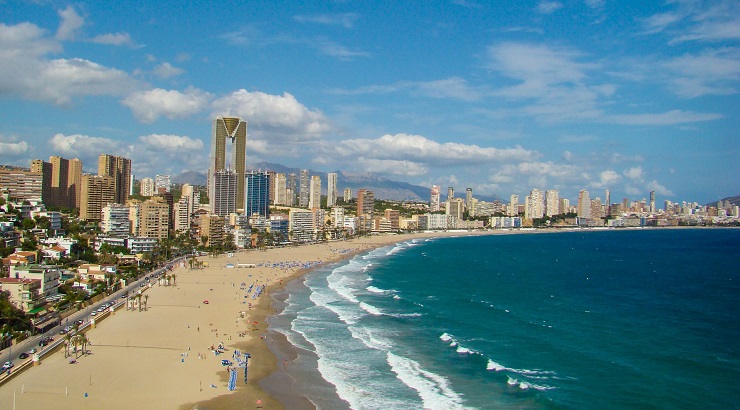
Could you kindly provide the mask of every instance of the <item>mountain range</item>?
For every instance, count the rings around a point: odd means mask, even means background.
[[[343,196],[344,188],[350,188],[355,197],[358,189],[368,189],[373,191],[376,199],[404,201],[428,201],[430,196],[430,187],[421,186],[388,179],[371,173],[365,174],[350,174],[338,170],[333,172],[337,173],[337,186],[338,196]],[[177,184],[206,185],[207,177],[206,173],[195,171],[187,171],[172,178],[172,182]],[[294,173],[299,176],[301,169],[288,167],[281,164],[263,162],[256,164],[255,169],[287,174]],[[322,193],[326,193],[326,184],[328,172],[308,170],[311,176],[318,175],[322,181]],[[493,201],[496,197],[475,195],[477,199],[485,201]],[[441,200],[445,200],[447,195],[441,195]],[[465,197],[463,191],[459,196]],[[446,192],[443,186],[442,192]]]

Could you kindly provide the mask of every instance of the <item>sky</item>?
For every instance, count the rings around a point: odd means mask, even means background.
[[[369,173],[424,186],[437,185],[507,199],[514,193],[522,198],[533,189],[557,191],[574,201],[582,188],[603,199],[607,188],[613,201],[646,199],[653,190],[660,205],[665,200],[705,203],[740,193],[740,97],[740,1],[693,1],[687,0],[653,1],[605,0],[511,1],[456,0],[442,1],[219,1],[159,2],[137,1],[76,2],[0,0],[0,164],[29,166],[31,159],[58,156],[82,159],[84,171],[95,172],[99,153],[131,157],[136,178],[207,170],[213,117],[238,115],[248,122],[247,167],[264,161],[327,172]]]

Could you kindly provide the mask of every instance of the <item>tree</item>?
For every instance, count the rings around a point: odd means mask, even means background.
[[[33,229],[36,227],[36,223],[34,219],[30,218],[24,218],[21,223],[21,228],[24,230],[28,231]]]
[[[149,296],[150,295],[146,294],[144,296],[144,309],[145,311],[149,309],[147,309],[148,304],[148,300]]]

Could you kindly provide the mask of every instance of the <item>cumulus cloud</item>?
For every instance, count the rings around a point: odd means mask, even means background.
[[[160,116],[164,116],[170,119],[185,118],[202,111],[206,108],[213,95],[192,87],[182,92],[175,90],[156,89],[145,91],[138,91],[131,94],[121,101],[122,103],[130,108],[135,116],[140,122],[149,123],[156,121]]]
[[[662,185],[656,180],[652,180],[647,184],[647,188],[652,191],[654,191],[659,195],[663,196],[672,197],[676,195],[673,191]]]
[[[661,64],[665,71],[669,73],[670,90],[680,97],[687,98],[694,98],[706,95],[730,95],[739,93],[737,85],[740,80],[740,48],[707,49],[697,54],[686,53],[681,56],[670,59]]]
[[[389,175],[404,176],[409,177],[425,175],[429,170],[424,165],[410,161],[402,160],[385,160],[360,157],[356,160],[355,165],[361,167],[364,172],[369,172]]]
[[[4,156],[15,157],[24,155],[30,151],[30,145],[25,141],[18,141],[17,138],[11,137],[6,137],[0,134],[0,152],[2,152]]]
[[[187,152],[193,150],[201,150],[205,147],[203,141],[199,139],[191,139],[190,137],[184,136],[160,134],[152,134],[144,136],[140,136],[139,141],[152,148],[158,150],[174,152]]]
[[[160,64],[155,67],[153,71],[156,76],[160,78],[165,79],[177,76],[183,74],[186,70],[173,66],[169,62],[165,62]]]
[[[121,95],[141,85],[123,71],[103,66],[91,61],[77,58],[48,60],[46,56],[51,53],[61,51],[61,46],[58,41],[47,36],[45,32],[29,22],[11,26],[0,24],[0,94],[16,94],[33,100],[50,102],[59,105],[69,104],[74,97],[92,95]]]
[[[644,176],[644,172],[642,168],[643,167],[636,166],[638,167],[633,167],[623,171],[623,174],[628,178],[632,180],[638,181],[642,180]]]
[[[239,116],[248,122],[250,134],[259,139],[268,139],[277,142],[308,140],[314,140],[334,131],[335,127],[323,113],[317,110],[311,110],[296,100],[294,96],[288,93],[281,95],[272,95],[257,91],[251,92],[241,89],[216,100],[211,105],[213,112],[212,116]]]
[[[621,179],[621,176],[616,172],[612,170],[606,170],[599,173],[599,181],[593,181],[591,185],[594,188],[607,188],[614,185],[616,183]]]
[[[53,136],[49,141],[49,146],[53,152],[63,157],[72,158],[79,158],[85,167],[95,169],[98,160],[98,156],[102,153],[125,156],[131,158],[132,148],[123,144],[119,141],[113,139],[101,137],[94,137],[80,134],[66,135],[59,133]]]
[[[501,149],[490,147],[482,147],[457,143],[439,143],[419,135],[399,134],[391,135],[387,134],[377,139],[349,139],[325,144],[324,148],[327,152],[347,158],[360,157],[385,160],[410,161],[432,165],[454,165],[487,164],[502,163],[514,161],[530,160],[539,157],[539,153],[519,147]]]
[[[56,34],[56,38],[60,40],[74,40],[76,37],[79,30],[84,24],[84,20],[76,11],[72,6],[68,6],[67,8],[58,12],[61,19],[61,21]]]

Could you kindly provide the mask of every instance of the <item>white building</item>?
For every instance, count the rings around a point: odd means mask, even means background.
[[[336,205],[337,195],[337,173],[327,173],[327,207],[331,208]]]
[[[555,215],[559,215],[561,213],[560,209],[559,192],[556,190],[547,190],[545,194],[545,214],[550,217]]]
[[[102,208],[100,226],[103,233],[115,236],[126,236],[130,234],[131,229],[129,217],[130,213],[129,207],[124,205],[111,203]]]
[[[542,218],[544,214],[544,200],[543,193],[537,189],[533,189],[530,194],[527,199],[525,210],[525,218],[529,219]]]
[[[155,180],[155,192],[159,194],[160,188],[164,188],[165,192],[170,192],[171,188],[171,179],[170,175],[156,175]]]
[[[344,223],[344,208],[340,207],[331,207],[331,226],[334,228],[338,228],[343,227]]]
[[[315,175],[311,177],[310,182],[309,194],[308,209],[316,209],[320,208],[321,204],[321,182],[320,177]]]
[[[156,192],[155,189],[155,182],[153,179],[149,178],[143,178],[140,182],[140,192],[142,196],[149,197],[154,196]]]

